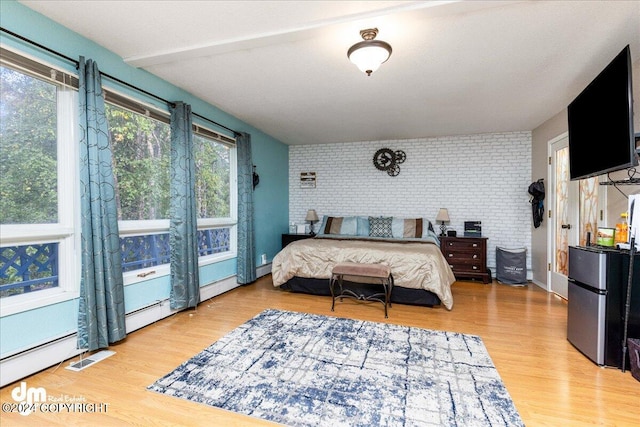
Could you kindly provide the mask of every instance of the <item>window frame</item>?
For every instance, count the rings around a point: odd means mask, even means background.
[[[78,147],[78,104],[77,77],[62,68],[0,45],[1,58],[0,62],[2,66],[51,84],[56,87],[56,104],[57,196],[57,223],[25,224],[0,224],[0,245],[4,247],[32,244],[58,243],[58,283],[57,287],[19,295],[15,295],[0,299],[0,317],[6,316],[78,298],[80,282],[80,225]]]

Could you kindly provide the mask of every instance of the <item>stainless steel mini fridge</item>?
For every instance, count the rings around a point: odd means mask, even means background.
[[[567,338],[577,349],[598,365],[621,367],[622,328],[621,297],[626,287],[627,274],[622,271],[624,255],[620,251],[597,247],[569,247],[568,313],[567,326]]]

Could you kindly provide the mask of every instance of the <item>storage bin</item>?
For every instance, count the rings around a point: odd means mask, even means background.
[[[640,339],[628,338],[627,342],[629,354],[629,361],[631,373],[636,380],[640,381]]]
[[[526,253],[526,248],[509,249],[500,247],[496,247],[496,278],[499,283],[514,285],[527,285]]]

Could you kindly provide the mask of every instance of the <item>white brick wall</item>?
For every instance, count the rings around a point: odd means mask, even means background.
[[[486,134],[403,140],[374,141],[339,144],[298,145],[289,147],[289,210],[290,222],[303,223],[307,209],[315,208],[319,215],[384,215],[404,217],[422,216],[434,221],[439,208],[446,207],[452,220],[448,227],[463,235],[464,221],[481,220],[483,236],[488,237],[488,264],[495,276],[495,247],[527,248],[527,268],[531,269],[531,208],[527,191],[531,178],[531,132],[508,132]],[[373,153],[383,147],[404,151],[407,157],[398,176],[393,177],[373,167]],[[300,189],[300,172],[317,172],[317,186],[313,189]]]

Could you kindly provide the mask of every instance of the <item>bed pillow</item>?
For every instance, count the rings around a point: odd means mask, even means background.
[[[324,227],[320,229],[321,233],[319,234],[347,235],[351,235],[355,236],[357,233],[357,222],[356,217],[332,217],[330,216],[323,220]]]
[[[426,219],[423,220],[428,224],[428,226],[424,228],[425,233],[427,230],[432,232],[435,233],[435,231],[433,225],[430,220]]]
[[[413,218],[409,219],[397,218],[393,218],[392,225],[392,234],[394,238],[420,238],[424,237],[426,229],[429,226],[423,218]]]
[[[433,226],[433,225],[429,219],[425,218],[423,218],[423,233],[422,237],[425,238],[429,237],[438,236],[437,235]]]
[[[358,216],[357,219],[357,236],[360,236],[365,237],[369,236],[369,221],[367,216]]]
[[[392,232],[392,217],[373,217],[369,216],[369,236],[374,237],[384,237],[388,238],[393,237]]]
[[[328,217],[327,215],[323,215],[322,219],[318,228],[317,233],[319,235],[325,234],[324,232],[326,225],[326,224]]]

